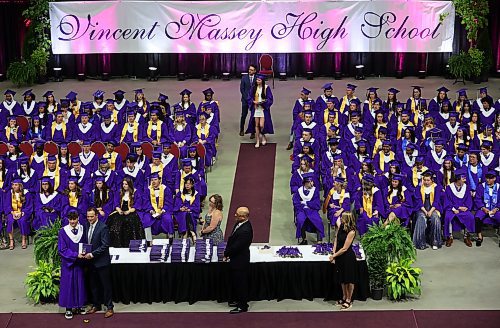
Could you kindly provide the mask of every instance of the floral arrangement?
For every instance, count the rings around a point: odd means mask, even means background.
[[[303,256],[302,254],[297,247],[285,246],[284,246],[280,248],[276,253],[279,257],[288,258],[302,258]]]

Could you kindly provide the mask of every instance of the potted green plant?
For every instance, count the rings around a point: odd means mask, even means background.
[[[9,66],[7,70],[7,78],[11,80],[14,84],[18,86],[18,87],[26,85],[31,85],[35,81],[37,74],[36,69],[32,62],[28,60],[29,61],[18,61],[12,62]]]
[[[54,264],[49,262],[40,261],[35,271],[28,273],[25,282],[27,289],[27,297],[36,304],[42,303],[52,303],[56,301],[59,294],[60,282],[60,266]]]
[[[384,235],[387,241],[387,248],[386,252],[387,254],[388,262],[398,261],[402,259],[407,259],[416,260],[416,250],[413,243],[412,238],[410,234],[407,229],[400,224],[399,219],[395,219],[392,223],[388,224],[384,227]]]
[[[47,79],[47,63],[49,58],[49,54],[43,47],[39,47],[35,49],[31,55],[31,61],[35,67],[36,68],[38,81],[41,84],[46,83]]]
[[[58,252],[58,234],[61,227],[61,220],[56,220],[55,222],[48,225],[38,230],[35,235],[34,240],[34,249],[35,263],[39,264],[40,262],[52,263],[57,266],[60,266],[61,261]]]
[[[473,79],[474,83],[479,84],[481,81],[481,74],[484,68],[484,64],[485,60],[484,52],[480,50],[477,48],[470,48],[468,51],[469,63],[471,72],[471,76],[469,76]]]
[[[458,80],[464,80],[472,75],[472,68],[469,59],[469,53],[462,51],[459,52],[461,53],[453,55],[449,58],[448,65],[448,69],[452,76]]]
[[[388,297],[393,300],[398,301],[409,296],[417,296],[421,294],[421,279],[422,269],[410,266],[415,262],[411,259],[401,259],[400,261],[391,263],[386,271],[387,275],[386,281],[387,283],[387,287]]]

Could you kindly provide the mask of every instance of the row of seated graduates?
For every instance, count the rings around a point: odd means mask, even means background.
[[[393,204],[387,198],[390,188],[393,172],[410,194],[421,186],[422,173],[428,170],[434,172],[435,180],[440,183],[443,193],[452,180],[453,169],[464,167],[471,173],[470,185],[473,191],[483,181],[487,171],[499,171],[499,153],[498,140],[500,136],[500,100],[494,103],[486,88],[480,88],[480,97],[471,104],[464,89],[457,90],[458,98],[452,104],[447,95],[448,89],[442,87],[438,89],[438,95],[429,102],[421,97],[422,87],[414,86],[412,95],[404,104],[397,101],[396,96],[399,91],[393,88],[388,89],[388,98],[385,102],[378,98],[377,88],[368,88],[367,99],[362,103],[354,94],[356,86],[348,83],[345,96],[338,98],[332,95],[333,90],[331,82],[323,86],[324,93],[315,101],[310,97],[311,91],[303,87],[293,109],[293,122],[291,132],[292,143],[287,149],[293,149],[292,160],[291,192],[294,198],[296,222],[302,198],[298,192],[303,186],[304,172],[318,188],[323,190],[325,201],[331,201],[329,194],[335,184],[335,179],[339,178],[352,199],[352,204],[359,209],[361,205],[363,176],[369,173],[373,178],[373,184],[381,190],[380,216],[387,217]],[[338,222],[340,210],[330,211],[326,203],[323,210],[328,212],[328,218],[332,225]],[[309,230],[324,236],[318,215],[312,213],[315,223]],[[367,222],[358,221],[358,229],[362,235],[367,230]],[[409,210],[398,215],[411,216],[412,207],[409,201],[406,205]],[[296,237],[304,241],[305,234],[297,227]],[[319,211],[321,202],[317,198],[314,207]],[[346,202],[344,210],[348,210],[350,202]],[[478,177],[476,167],[480,168]]]
[[[83,223],[86,209],[91,206],[106,208],[99,216],[104,222],[115,206],[125,176],[131,180],[140,199],[149,194],[151,180],[157,175],[162,186],[162,197],[156,196],[157,203],[161,200],[162,206],[152,206],[154,198],[139,207],[143,209],[153,208],[162,215],[151,220],[150,210],[140,217],[145,228],[152,228],[154,234],[162,233],[173,234],[173,221],[172,216],[175,212],[174,204],[178,192],[183,190],[184,180],[192,180],[198,201],[193,204],[194,218],[198,218],[207,191],[206,180],[206,171],[216,160],[216,141],[219,135],[219,107],[217,102],[210,100],[213,92],[210,88],[204,91],[205,99],[194,114],[187,114],[188,110],[175,103],[173,107],[175,112],[169,116],[169,105],[148,104],[147,115],[141,115],[137,103],[124,104],[123,91],[115,92],[115,100],[122,104],[119,112],[109,99],[106,106],[93,106],[102,99],[103,91],[95,93],[94,103],[78,103],[78,109],[70,106],[65,108],[65,100],[54,106],[52,113],[46,114],[51,126],[66,128],[50,128],[46,135],[31,132],[47,131],[41,124],[40,112],[31,116],[19,115],[15,117],[8,112],[5,143],[0,143],[1,167],[0,181],[2,194],[1,201],[10,192],[11,198],[14,181],[22,182],[22,191],[33,198],[32,205],[38,204],[45,208],[43,201],[55,202],[56,206],[48,213],[37,213],[35,206],[25,212],[27,220],[5,220],[9,235],[13,230],[13,223],[20,227],[23,238],[58,217],[65,220],[69,210],[77,210]],[[124,108],[128,108],[127,114],[134,110],[134,116],[128,115],[132,126],[144,119],[143,124],[151,126],[150,122],[157,122],[162,130],[166,124],[159,117],[169,122],[168,131],[173,131],[165,140],[161,134],[150,128],[143,134],[131,131],[132,139],[118,141],[105,132],[101,134],[95,130],[86,138],[78,138],[74,131],[85,124],[103,128],[120,124],[114,121]],[[107,206],[95,206],[97,185],[102,189],[103,184],[107,194]],[[52,186],[54,198],[42,196],[40,192],[43,178]],[[9,90],[4,93],[10,107],[5,108],[5,100],[1,113],[18,107],[12,105],[14,91]],[[25,101],[34,100],[35,96],[28,90],[25,94]],[[194,126],[192,135],[186,139],[186,130]],[[181,93],[185,99],[192,92],[185,90]],[[36,106],[43,112],[44,103]],[[49,99],[54,94],[50,92],[44,96]],[[138,95],[143,90],[136,90],[136,100]],[[94,123],[90,123],[89,117],[94,117]],[[195,123],[186,123],[186,117],[190,122],[195,119]],[[72,97],[75,92],[69,92],[68,97]],[[48,140],[41,139],[42,136],[49,136]],[[160,98],[166,97],[160,93]]]

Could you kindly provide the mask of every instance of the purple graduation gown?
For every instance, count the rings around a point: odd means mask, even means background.
[[[403,192],[404,200],[402,203],[397,196],[398,195],[390,197],[387,194],[386,201],[386,209],[385,213],[387,217],[390,213],[394,213],[399,220],[403,226],[407,226],[410,220],[411,215],[413,211],[412,196],[410,192],[407,188],[403,186]],[[395,205],[397,204],[401,204],[401,206],[397,208],[390,208],[390,205]],[[385,192],[388,193],[389,191]]]
[[[192,203],[186,199],[184,202],[181,197],[181,192],[178,192],[175,197],[174,204],[173,212],[175,220],[178,224],[178,230],[181,234],[187,231],[188,225],[188,219],[192,220],[190,223],[195,232],[197,226],[197,222],[200,214],[200,200],[198,192],[195,192],[194,199]],[[190,212],[186,212],[180,211],[180,208],[184,206],[190,209]]]
[[[471,211],[473,203],[470,189],[467,185],[463,185],[459,193],[454,183],[447,186],[445,191],[444,208],[445,213],[444,218],[444,237],[447,238],[451,236],[452,231],[450,231],[450,223],[452,223],[453,231],[458,231],[462,229],[463,224],[468,231],[469,232],[475,232],[475,224],[474,217]],[[461,211],[457,214],[453,213],[452,208],[458,209],[460,207],[466,207],[468,210],[464,212]]]
[[[351,203],[350,192],[345,191],[343,200],[340,206],[340,195],[335,191],[331,190],[332,195],[329,200],[327,210],[327,218],[329,219],[331,226],[335,226],[337,222],[341,219],[341,215],[339,216],[335,215],[336,212],[342,208],[345,212],[350,210]],[[332,208],[329,206],[333,204],[335,206]]]
[[[477,186],[474,202],[475,200],[476,217],[483,221],[484,224],[500,225],[500,209],[494,214],[496,215],[491,216],[483,212],[481,208],[485,207],[490,211],[496,208],[500,208],[500,200],[499,198],[500,184],[496,183],[491,187],[484,182]]]
[[[22,206],[21,212],[24,213],[19,219],[15,220],[11,212],[12,212],[12,190],[10,190],[4,194],[3,208],[7,223],[7,232],[12,232],[16,224],[19,227],[21,235],[29,235],[30,231],[30,222],[31,216],[33,212],[33,196],[25,188],[24,192],[25,198],[25,202]]]
[[[83,152],[79,152],[79,156],[81,163],[81,167],[85,169],[85,171],[89,171],[89,176],[93,172],[97,170],[98,166],[98,155],[91,151],[87,154]]]
[[[97,140],[102,141],[102,140],[97,138],[97,132],[96,126],[89,122],[84,129],[82,123],[79,123],[74,126],[74,130],[72,139],[74,141],[78,140],[83,141],[88,141],[92,143]]]
[[[190,124],[186,124],[186,126],[180,132],[175,126],[171,129],[169,138],[171,142],[179,143],[185,141],[185,145],[182,147],[180,147],[181,156],[182,158],[186,157],[187,151],[188,146],[191,144],[193,136],[192,128]]]
[[[378,210],[378,216],[373,216],[371,217],[367,215],[366,211],[360,214],[357,220],[357,227],[360,234],[361,235],[365,234],[368,230],[369,226],[378,223],[381,217],[384,217],[384,203],[382,193],[376,186],[374,189],[372,204],[372,213]],[[363,194],[360,190],[358,197],[356,209],[358,210],[363,207],[363,202],[362,198]]]
[[[120,130],[118,125],[113,122],[112,121],[108,127],[104,122],[103,122],[99,124],[97,129],[99,137],[99,141],[106,143],[111,141],[118,142],[121,136],[121,130]]]
[[[82,189],[80,197],[78,197],[77,205],[72,207],[69,203],[69,196],[63,195],[62,200],[62,210],[61,217],[62,225],[68,224],[68,216],[69,212],[74,211],[78,213],[79,217],[79,221],[83,226],[87,221],[86,217],[86,213],[88,206],[88,201],[86,192]]]
[[[38,230],[41,226],[46,226],[50,223],[52,223],[59,217],[62,210],[63,202],[62,196],[59,193],[55,192],[53,194],[47,197],[41,194],[37,194],[35,198],[35,202],[34,219],[32,225],[34,230]],[[42,209],[46,207],[54,210],[54,212],[49,212]]]
[[[162,210],[166,211],[155,218],[150,212],[150,211],[154,209],[150,199],[149,189],[147,191],[143,196],[144,203],[143,204],[143,209],[139,213],[142,222],[144,227],[151,226],[151,231],[153,235],[157,235],[161,233],[164,233],[172,235],[174,234],[174,225],[172,215],[172,211],[174,203],[173,199],[168,193],[168,189],[165,185],[165,192]],[[156,197],[156,201],[159,201],[159,197]],[[161,184],[160,186],[160,193],[161,191]],[[148,223],[149,225],[145,224]]]
[[[324,228],[322,219],[319,213],[321,207],[321,203],[319,193],[319,187],[314,187],[307,191],[304,187],[300,187],[292,197],[295,215],[296,225],[296,238],[301,238],[304,225],[307,232],[317,232],[321,240],[324,236]]]
[[[274,134],[274,130],[273,125],[271,114],[271,107],[273,103],[273,95],[269,86],[266,86],[266,100],[262,104],[264,115],[264,127],[261,133],[266,134]],[[255,133],[255,122],[254,118],[255,106],[253,96],[249,94],[249,97],[247,101],[250,112],[250,117],[247,129],[245,133],[248,134]]]
[[[80,308],[85,306],[87,299],[84,272],[84,264],[83,260],[78,259],[79,243],[84,240],[83,232],[83,228],[80,224],[77,234],[74,238],[78,241],[72,240],[67,234],[73,234],[72,229],[69,225],[64,227],[59,231],[58,240],[58,251],[61,258],[61,274],[60,283],[59,306],[66,308]]]
[[[87,197],[88,203],[88,207],[92,207],[96,208],[101,207],[104,213],[103,217],[98,211],[98,219],[104,223],[106,223],[106,221],[109,215],[114,211],[115,211],[114,197],[114,193],[112,190],[108,189],[108,198],[107,202],[103,205],[97,206],[96,202],[95,201],[96,190],[95,189],[90,192],[89,192]]]

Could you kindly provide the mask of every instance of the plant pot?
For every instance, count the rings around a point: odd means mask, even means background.
[[[483,72],[481,76],[482,83],[483,82],[488,82],[489,74],[489,72],[485,71],[487,72]]]
[[[371,298],[374,300],[381,300],[383,296],[383,288],[372,288],[371,291]]]
[[[480,84],[482,80],[481,77],[482,76],[477,76],[473,78],[473,83],[476,84]]]
[[[53,297],[46,297],[48,298],[41,296],[40,299],[40,304],[51,304],[56,303],[57,299]]]

